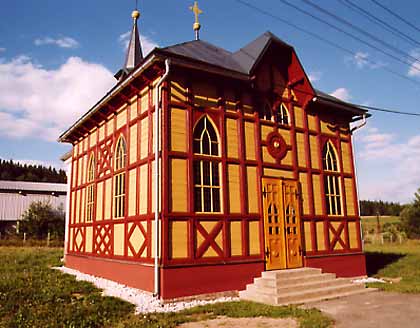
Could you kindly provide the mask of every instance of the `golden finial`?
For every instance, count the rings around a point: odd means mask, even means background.
[[[196,40],[199,40],[199,31],[201,27],[200,23],[199,22],[199,15],[203,13],[203,12],[198,6],[198,1],[194,1],[194,6],[190,6],[189,10],[193,11],[193,12],[195,16],[195,23],[193,24],[193,28],[195,32],[196,36]]]
[[[140,13],[137,9],[133,11],[131,16],[132,16],[133,19],[136,20],[140,17]]]

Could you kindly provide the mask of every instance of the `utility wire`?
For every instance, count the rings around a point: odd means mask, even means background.
[[[289,20],[284,19],[277,15],[275,15],[244,0],[233,0],[259,13],[274,19],[281,22],[302,32],[327,44],[332,47],[349,54],[353,56],[357,56],[357,53],[336,43],[325,38],[309,30],[305,29],[300,26],[290,22]],[[367,58],[363,58],[366,62],[378,67],[390,73],[414,84],[418,87],[420,86],[420,82],[416,80],[410,78],[403,74],[397,72],[385,66],[382,66],[378,63]]]
[[[354,11],[362,15],[370,21],[375,24],[383,28],[394,35],[411,44],[416,46],[420,46],[420,42],[383,20],[349,0],[338,0],[341,4]]]
[[[347,26],[363,35],[364,35],[387,48],[408,58],[412,61],[410,65],[415,62],[419,61],[419,59],[388,43],[377,37],[371,33],[370,33],[365,29],[363,29],[357,26],[335,14],[316,4],[309,0],[301,0],[311,6],[317,10],[331,17],[336,20],[342,24]],[[289,3],[285,0],[280,0],[285,3]]]
[[[405,19],[394,11],[388,8],[379,2],[375,0],[370,0],[375,4],[383,9],[393,16],[397,18],[406,24],[414,29],[418,32],[420,32],[420,28],[419,28],[407,20]]]
[[[302,32],[320,40],[329,45],[342,51],[354,55],[356,54],[352,51],[335,43],[316,34],[299,26],[292,23],[287,20],[282,18],[252,4],[244,0],[233,0],[259,13],[272,18],[296,29]],[[351,104],[351,105],[362,108],[370,110],[402,115],[416,116],[420,116],[420,113],[405,112],[396,110],[364,105],[356,104]],[[418,81],[409,78],[386,67],[381,67],[388,72],[414,83],[418,86],[420,85]],[[313,94],[301,89],[295,87],[295,90],[305,94],[313,96]],[[366,59],[369,63],[376,64],[375,62],[370,61]],[[328,99],[319,95],[317,97]],[[284,84],[283,87],[287,87]]]

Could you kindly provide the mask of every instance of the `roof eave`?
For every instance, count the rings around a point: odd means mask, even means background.
[[[318,95],[311,100],[315,103],[316,103],[341,110],[343,110],[352,114],[355,116],[361,116],[365,115],[366,118],[370,117],[372,115],[366,110],[356,106],[349,103],[338,101],[337,102],[330,99],[324,98],[323,97]]]

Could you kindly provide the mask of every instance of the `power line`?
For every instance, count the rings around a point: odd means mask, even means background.
[[[420,32],[420,29],[416,26],[407,20],[405,19],[394,11],[388,8],[382,4],[375,0],[370,0],[375,4],[383,9],[393,16],[404,22],[406,24],[419,32]]]
[[[411,44],[416,46],[420,46],[420,42],[414,39],[405,33],[383,20],[349,0],[338,0],[341,4],[354,11],[364,16],[370,21],[379,26],[380,26],[389,32],[407,42]]]
[[[294,28],[304,33],[325,43],[332,47],[349,54],[355,56],[358,54],[353,51],[334,42],[327,39],[300,26],[290,22],[289,20],[284,19],[277,15],[275,15],[244,0],[233,0],[243,5],[264,15],[274,19],[283,23],[284,24]],[[420,82],[416,80],[410,78],[403,74],[397,72],[385,66],[382,66],[378,63],[367,58],[364,58],[365,61],[382,69],[390,73],[414,84],[418,87],[420,86]]]
[[[279,21],[300,31],[311,36],[320,40],[328,44],[333,47],[350,54],[355,55],[354,52],[314,33],[290,22],[289,21],[271,13],[248,2],[244,0],[233,0],[259,13],[272,18]],[[420,113],[405,112],[396,110],[364,105],[356,104],[351,104],[354,106],[371,110],[376,111],[384,112],[393,114],[415,116],[420,116]],[[386,68],[387,67],[381,67],[390,73],[405,79],[420,86],[420,83],[394,71]],[[305,94],[313,96],[313,94],[301,89],[295,88],[296,90]],[[367,60],[365,60],[373,64],[377,63]],[[316,96],[322,98],[329,99],[321,96]]]
[[[393,51],[409,58],[414,62],[416,62],[420,59],[414,57],[398,48],[382,40],[366,30],[359,27],[331,12],[316,4],[309,0],[301,0],[311,6],[317,10],[331,17],[336,20],[342,24],[347,26],[356,31],[368,37],[378,43]],[[289,2],[285,0],[280,0],[285,3]],[[410,65],[413,63],[409,63]]]

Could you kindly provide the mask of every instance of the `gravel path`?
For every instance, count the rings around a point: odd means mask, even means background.
[[[64,273],[70,274],[75,276],[77,280],[81,280],[91,282],[97,287],[103,290],[102,294],[105,296],[111,296],[120,298],[129,302],[136,306],[136,313],[165,312],[175,312],[200,305],[211,304],[219,302],[238,301],[240,298],[228,297],[224,297],[213,300],[198,300],[185,302],[181,302],[162,304],[162,302],[150,294],[134,288],[128,287],[110,280],[105,279],[82,273],[78,271],[64,267],[57,267],[56,269]]]
[[[296,320],[289,318],[284,318],[278,319],[261,317],[253,318],[233,318],[221,317],[216,319],[198,322],[193,322],[181,324],[178,328],[218,328],[216,327],[231,328],[243,327],[250,328],[295,328],[299,325]]]

